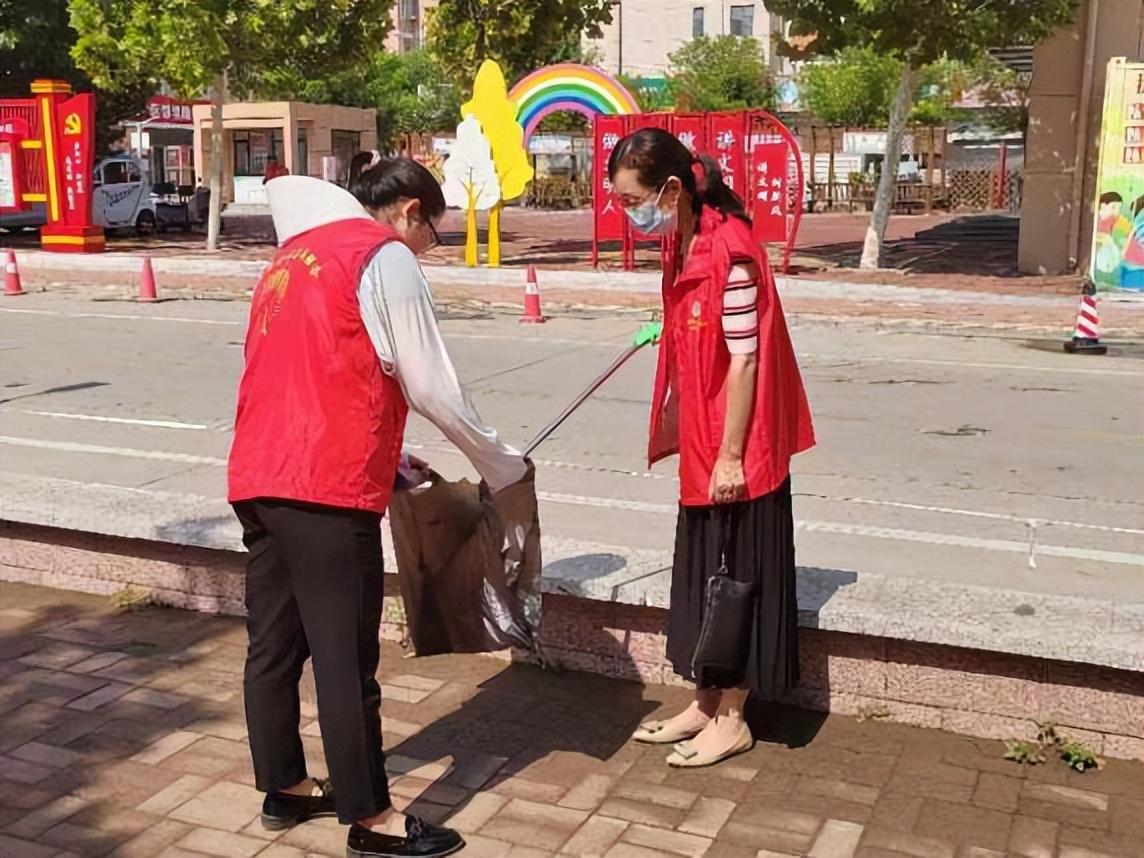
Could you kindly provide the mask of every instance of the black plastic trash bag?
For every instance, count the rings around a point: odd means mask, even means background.
[[[535,653],[540,607],[541,548],[534,472],[531,468],[524,479],[491,497],[486,487],[465,480],[450,482],[430,470],[427,482],[415,488],[398,487],[388,509],[409,637],[417,655],[494,651],[514,646]]]

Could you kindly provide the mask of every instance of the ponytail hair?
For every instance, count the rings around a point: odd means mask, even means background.
[[[421,217],[434,221],[445,213],[446,205],[441,186],[431,172],[421,164],[409,158],[384,158],[375,151],[367,151],[356,154],[350,164],[347,190],[368,210],[377,211],[404,199],[419,200]]]
[[[750,220],[742,200],[723,180],[722,171],[715,160],[706,155],[694,156],[680,140],[666,130],[655,128],[645,128],[636,131],[622,139],[612,151],[608,164],[608,177],[612,181],[620,168],[635,169],[641,186],[659,189],[671,178],[677,178],[691,197],[693,211],[698,221],[703,205],[721,212],[723,218],[734,217],[750,225]]]

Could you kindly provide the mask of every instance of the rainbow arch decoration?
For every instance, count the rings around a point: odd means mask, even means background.
[[[531,73],[516,83],[508,94],[510,99],[519,105],[518,122],[523,129],[525,141],[530,137],[539,123],[550,114],[563,110],[578,112],[590,118],[599,115],[627,115],[641,112],[635,97],[615,78],[599,68],[575,63],[563,63],[544,67]]]

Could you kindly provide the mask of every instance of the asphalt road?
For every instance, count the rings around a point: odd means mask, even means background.
[[[791,321],[816,420],[819,447],[794,462],[799,564],[1144,603],[1144,362],[1133,356],[1090,358],[1064,355],[1053,342],[1040,349],[1018,338],[878,327],[863,321],[799,321]],[[51,293],[6,300],[0,308],[0,471],[209,496],[224,494],[225,463],[247,306],[244,302],[171,302],[156,305],[95,301]],[[637,356],[536,453],[545,536],[632,551],[669,549],[675,521],[676,484],[670,463],[648,472],[642,458],[653,362],[650,350]],[[544,326],[520,326],[510,317],[447,314],[442,324],[455,362],[484,418],[521,445],[609,362],[640,324],[634,317],[557,319]],[[406,439],[442,472],[453,477],[468,473],[467,465],[424,420],[412,420]],[[1035,535],[1035,569],[1028,558]]]

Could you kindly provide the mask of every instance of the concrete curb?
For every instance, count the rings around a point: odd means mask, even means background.
[[[795,299],[816,299],[899,304],[950,305],[998,305],[1016,307],[1075,307],[1076,298],[1072,296],[1034,296],[876,284],[779,277],[778,284],[784,297]],[[539,274],[542,289],[612,292],[631,294],[659,294],[661,278],[658,272],[588,271],[568,269],[543,269]],[[54,254],[37,251],[19,253],[19,264],[27,270],[71,272],[113,272],[138,273],[141,262],[138,254],[110,253],[89,256]],[[225,277],[257,277],[268,264],[260,260],[231,260],[212,257],[158,256],[153,258],[155,273]],[[431,284],[443,286],[516,288],[524,285],[525,270],[513,268],[469,268],[446,265],[426,265],[425,272]],[[1127,310],[1144,312],[1144,294],[1114,294],[1101,297]]]
[[[1105,601],[830,569],[799,568],[800,625],[821,630],[1087,664],[1139,672],[1144,671],[1144,605],[1123,605]],[[228,505],[220,498],[136,489],[0,472],[0,521],[236,553],[243,552],[240,529]],[[607,603],[664,608],[669,604],[671,551],[643,551],[545,536],[543,592]],[[392,541],[386,525],[382,535],[386,556],[392,557]]]

